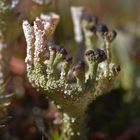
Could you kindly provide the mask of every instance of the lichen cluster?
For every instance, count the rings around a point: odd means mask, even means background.
[[[66,50],[63,46],[58,45],[54,44],[53,37],[54,32],[60,18],[59,15],[52,13],[45,15],[41,14],[41,16],[36,18],[32,26],[26,21],[23,22],[23,28],[27,44],[27,55],[25,61],[27,65],[27,75],[30,82],[34,87],[47,91],[47,96],[54,100],[54,102],[58,100],[58,105],[63,108],[69,108],[67,111],[69,116],[70,112],[72,112],[77,109],[78,112],[84,112],[85,106],[87,106],[89,102],[112,88],[112,84],[114,81],[120,70],[119,66],[112,62],[111,55],[111,44],[117,35],[116,31],[109,31],[106,25],[102,24],[97,18],[98,17],[87,14],[84,9],[81,7],[77,9],[72,9],[73,15],[73,20],[79,20],[74,22],[74,26],[81,26],[77,29],[75,28],[76,35],[75,40],[78,42],[84,42],[85,48],[83,59],[77,62],[77,64],[73,63],[73,58]],[[78,106],[72,111],[71,111],[69,107],[78,105],[80,101],[82,105],[80,111]],[[76,10],[80,10],[78,15],[76,14]],[[69,127],[71,134],[71,136],[73,133]]]
[[[109,31],[105,25],[100,24],[98,25],[96,16],[93,16],[84,14],[81,20],[81,27],[83,30],[85,41],[86,48],[85,55],[85,60],[79,61],[76,66],[72,66],[72,58],[67,52],[65,48],[59,45],[56,45],[51,42],[53,33],[59,20],[59,16],[54,14],[47,15],[42,15],[34,21],[34,25],[32,26],[26,21],[23,22],[23,27],[26,39],[27,45],[27,55],[26,59],[27,67],[27,74],[30,81],[34,87],[41,88],[50,92],[61,92],[73,98],[73,94],[79,93],[85,91],[87,87],[92,90],[95,90],[94,86],[98,81],[102,80],[106,80],[110,82],[115,78],[119,71],[119,66],[111,62],[111,56],[110,45],[116,36],[116,31]],[[98,48],[97,44],[101,43],[105,44],[100,48]],[[89,87],[89,83],[93,85]],[[101,41],[102,38],[102,43]]]

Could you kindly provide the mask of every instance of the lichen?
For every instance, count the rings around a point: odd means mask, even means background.
[[[81,117],[80,113],[83,114],[88,104],[97,97],[100,96],[113,87],[113,83],[118,74],[120,70],[119,66],[112,62],[111,55],[111,49],[110,45],[117,35],[115,31],[109,31],[107,26],[98,21],[97,17],[90,15],[86,13],[80,13],[80,18],[78,15],[78,26],[80,26],[78,33],[78,36],[81,35],[81,29],[84,35],[85,45],[85,51],[84,60],[79,61],[73,65],[72,58],[63,46],[53,44],[51,41],[56,27],[60,19],[58,15],[53,13],[46,15],[42,15],[35,20],[33,27],[26,21],[23,22],[23,28],[27,44],[27,53],[26,57],[27,71],[27,75],[30,83],[35,87],[42,90],[46,91],[46,96],[51,97],[49,98],[62,108],[61,109],[65,108],[64,113],[65,111],[63,123],[69,125],[64,128],[64,132],[69,138],[75,133],[80,134],[79,131],[73,133],[73,130],[71,130],[71,125],[69,115],[72,116],[77,114]],[[83,38],[76,37],[77,42]],[[83,8],[80,8],[80,12],[84,12]],[[79,106],[81,102],[82,104],[81,109]],[[72,112],[73,106],[75,108]],[[73,18],[74,21],[76,18]],[[75,24],[77,25],[77,21]]]

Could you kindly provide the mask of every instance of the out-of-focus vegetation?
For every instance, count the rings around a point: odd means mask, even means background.
[[[0,116],[2,116],[0,123],[2,127],[0,132],[0,140],[34,140],[41,139],[43,135],[50,135],[57,130],[60,131],[60,126],[53,125],[53,121],[57,118],[57,109],[53,106],[48,105],[48,102],[46,98],[38,92],[38,94],[31,86],[26,79],[24,59],[26,51],[26,46],[22,30],[21,24],[24,19],[27,19],[32,22],[39,14],[43,12],[46,13],[50,11],[53,11],[60,15],[61,19],[56,32],[55,37],[56,43],[63,44],[74,54],[76,53],[74,50],[76,43],[74,40],[73,26],[70,13],[70,6],[84,6],[91,13],[97,16],[111,28],[116,28],[118,33],[117,39],[112,47],[114,55],[114,60],[121,65],[121,72],[116,84],[116,88],[102,97],[100,97],[89,106],[87,122],[89,130],[88,136],[90,140],[140,140],[140,113],[139,109],[140,103],[140,97],[139,93],[140,87],[140,28],[140,8],[139,10],[140,0],[81,0],[51,0],[43,4],[30,0],[19,0],[12,8],[12,2],[17,0],[5,1],[7,0],[0,0],[0,50],[5,43],[7,47],[2,52],[3,57],[0,60],[4,66],[3,72],[7,74],[4,78],[4,83],[9,80],[3,95],[13,93],[16,95],[12,98],[10,106],[4,108],[4,111],[0,111]],[[5,110],[7,110],[6,116],[10,116],[10,120],[3,119],[3,112],[5,116]],[[1,12],[5,6],[2,2],[8,5],[6,13]],[[3,123],[7,125],[3,127]]]

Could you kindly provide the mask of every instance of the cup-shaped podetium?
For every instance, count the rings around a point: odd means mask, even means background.
[[[97,48],[95,49],[86,51],[85,55],[88,66],[88,70],[86,74],[86,82],[89,80],[95,80],[96,79],[96,75],[98,66],[98,64],[104,61],[105,59],[106,61],[106,55],[104,51],[101,49]]]
[[[64,58],[64,59],[61,65],[61,71],[60,78],[62,82],[65,82],[67,78],[68,73],[70,69],[70,67],[72,63],[72,56],[68,55]]]
[[[104,33],[108,32],[108,27],[104,24],[100,24],[102,23],[96,25],[96,32],[103,35]]]
[[[83,13],[82,17],[82,21],[83,21],[88,24],[92,25],[96,25],[98,21],[98,18],[96,16],[88,14],[89,13]]]
[[[88,63],[91,63],[89,64],[94,63],[100,63],[106,59],[106,55],[104,51],[104,50],[97,48],[95,49],[86,51],[85,55],[87,59]]]
[[[114,30],[113,30],[109,32],[105,32],[103,36],[104,36],[105,41],[109,42],[110,43],[116,38],[117,34],[118,33]]]
[[[81,92],[83,90],[85,82],[85,62],[83,61],[79,61],[79,63],[75,66],[74,66],[73,70],[73,74],[76,78],[76,79],[78,90],[79,91]]]
[[[67,53],[66,49],[62,46],[56,46],[57,52],[56,53],[56,57],[55,57],[53,65],[54,67],[64,59],[67,54]]]

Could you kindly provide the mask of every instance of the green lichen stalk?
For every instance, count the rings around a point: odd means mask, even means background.
[[[78,20],[78,24],[83,31],[85,43],[85,60],[81,60],[73,66],[72,57],[68,53],[64,47],[50,43],[52,36],[59,21],[59,16],[53,13],[46,15],[42,15],[35,20],[33,27],[26,21],[23,22],[23,28],[27,45],[27,54],[26,58],[27,70],[27,75],[30,82],[35,88],[41,89],[45,91],[47,97],[57,105],[59,105],[59,109],[64,113],[66,120],[62,120],[62,130],[61,136],[65,140],[70,140],[85,139],[83,129],[81,129],[83,124],[83,118],[85,111],[87,107],[96,97],[101,95],[112,88],[113,82],[120,70],[120,67],[111,61],[111,52],[110,45],[116,35],[114,31],[109,32],[106,26],[99,24],[97,18],[93,16],[83,13],[83,16],[81,16],[81,9],[84,11],[82,7],[80,10],[80,23]],[[100,42],[104,44],[103,47]],[[73,18],[74,21],[77,18]],[[97,46],[100,44],[102,46]],[[77,22],[74,23],[77,25]]]

